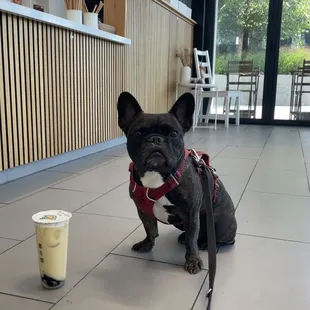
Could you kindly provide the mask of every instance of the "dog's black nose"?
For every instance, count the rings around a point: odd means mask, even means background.
[[[159,144],[163,143],[165,139],[164,138],[163,136],[159,135],[153,135],[148,138],[148,142],[154,143],[155,144]]]

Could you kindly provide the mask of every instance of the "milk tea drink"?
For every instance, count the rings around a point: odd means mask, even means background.
[[[43,287],[50,289],[56,289],[62,287],[66,278],[68,244],[69,221],[72,216],[71,213],[59,210],[51,210],[49,211],[43,211],[35,214],[32,218],[35,224],[36,239],[41,279]]]

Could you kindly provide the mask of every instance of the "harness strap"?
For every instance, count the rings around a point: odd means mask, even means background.
[[[210,310],[211,308],[212,297],[214,286],[216,271],[217,260],[216,259],[216,242],[215,227],[213,211],[213,202],[212,195],[214,183],[211,179],[211,175],[208,170],[207,166],[203,166],[202,178],[202,182],[206,204],[207,227],[208,249],[208,258],[209,280],[209,289],[207,294],[208,302],[206,310]]]
[[[158,201],[160,198],[164,196],[179,185],[179,182],[181,178],[186,164],[186,160],[190,154],[189,150],[185,150],[185,155],[178,169],[175,173],[170,175],[166,182],[164,184],[157,188],[148,188],[142,187],[136,183],[133,176],[134,164],[130,163],[129,169],[130,173],[130,185],[133,192],[139,191],[139,196],[141,197],[145,197],[145,198],[154,202]]]

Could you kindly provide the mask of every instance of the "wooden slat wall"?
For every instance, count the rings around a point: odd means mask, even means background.
[[[189,24],[153,1],[139,0],[127,0],[127,16],[126,37],[132,38],[132,46],[127,46],[125,53],[126,78],[124,81],[125,89],[134,94],[145,111],[150,112],[165,112],[171,107],[175,100],[176,96],[175,92],[181,66],[180,60],[176,58],[177,51],[183,47],[193,48],[193,26]]]
[[[193,26],[182,20],[151,0],[128,0],[126,30],[126,36],[132,39],[132,46],[125,46],[68,30],[0,12],[0,170],[11,168],[118,137],[122,134],[117,125],[116,103],[118,95],[124,90],[132,92],[137,98],[146,112],[166,112],[175,100],[175,87],[181,63],[175,56],[178,49],[182,46],[192,47]]]

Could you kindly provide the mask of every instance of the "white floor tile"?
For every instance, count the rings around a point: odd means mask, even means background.
[[[72,174],[49,171],[43,171],[5,184],[0,185],[0,202],[10,203],[30,195],[63,180],[65,180],[73,176]]]
[[[243,309],[260,310],[289,310],[293,309],[308,310],[310,303],[310,284],[309,280],[310,276],[309,260],[310,256],[310,245],[244,236],[237,236],[235,247],[220,249],[218,256],[218,264],[215,289],[213,296],[213,300],[212,309],[221,310],[239,310]],[[208,281],[206,281],[193,310],[206,310],[206,302],[205,295],[208,289]]]
[[[94,309],[123,310],[128,309],[143,310],[147,309],[152,310],[168,310],[172,309],[187,310],[192,308],[196,297],[206,275],[206,270],[196,275],[189,275],[184,271],[175,266],[130,258],[110,255],[98,266],[76,287],[58,304],[52,309],[57,310],[77,310]]]
[[[249,183],[247,187],[247,190],[257,191],[262,192],[275,193],[297,195],[303,195],[308,196],[310,195],[306,172],[297,170],[286,170],[272,169],[264,170],[256,168],[254,171]]]
[[[310,243],[310,227],[309,223],[310,213],[310,197],[294,196],[278,194],[272,194],[246,191],[242,198],[236,213],[238,224],[238,231],[239,233],[266,237],[283,239]]]
[[[231,146],[227,146],[224,150],[219,153],[218,157],[228,157],[244,159],[257,159],[259,158],[262,151],[262,147],[247,147]]]

